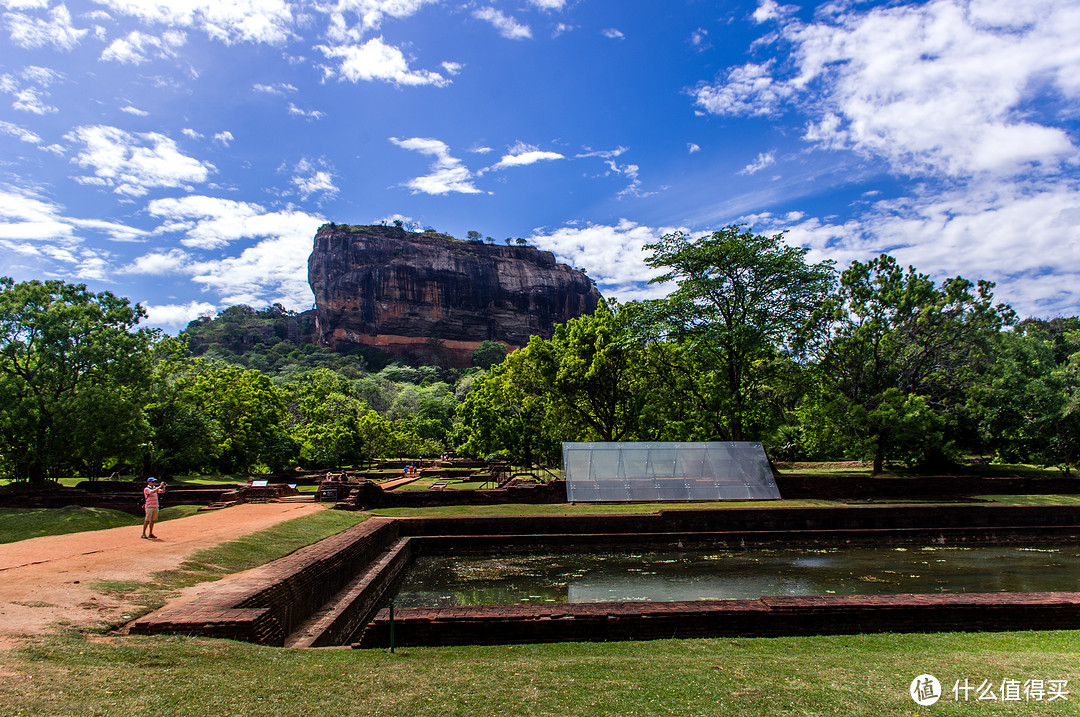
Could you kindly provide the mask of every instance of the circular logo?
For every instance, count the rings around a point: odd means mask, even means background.
[[[910,685],[909,691],[912,698],[919,706],[929,706],[934,704],[941,698],[941,686],[939,682],[933,675],[927,674],[922,674],[913,679]]]

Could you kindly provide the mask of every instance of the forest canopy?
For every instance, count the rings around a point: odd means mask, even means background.
[[[867,459],[879,472],[891,464],[936,469],[973,456],[999,461],[1034,463],[1069,470],[1080,461],[1080,318],[1017,319],[1007,305],[994,302],[992,283],[955,277],[938,281],[885,255],[838,270],[830,262],[808,263],[806,250],[788,245],[782,235],[758,236],[740,225],[697,237],[675,232],[646,247],[649,263],[677,288],[664,299],[630,302],[602,301],[596,312],[558,325],[550,339],[535,336],[519,351],[488,341],[476,351],[471,368],[457,369],[403,362],[366,348],[339,355],[311,342],[305,317],[277,305],[261,309],[238,305],[196,320],[175,339],[139,326],[146,312],[126,299],[65,282],[0,280],[0,473],[33,481],[68,475],[94,477],[119,472],[174,474],[356,466],[383,456],[430,457],[449,451],[479,457],[554,464],[562,441],[670,440],[761,440],[773,460]]]

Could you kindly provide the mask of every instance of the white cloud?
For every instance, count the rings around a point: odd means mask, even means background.
[[[701,150],[701,148],[698,144],[694,143],[687,143],[687,149],[689,154],[693,154]]]
[[[814,24],[781,18],[778,34],[766,39],[776,60],[731,69],[721,81],[696,88],[697,104],[707,112],[725,115],[769,115],[789,108],[809,113],[811,120],[805,139],[828,148],[845,148],[884,159],[897,173],[968,177],[987,172],[1005,174],[1027,171],[1055,171],[1061,163],[1077,161],[1077,149],[1067,132],[1039,113],[1040,104],[1057,96],[1074,99],[1080,92],[1080,53],[1076,53],[1074,38],[1080,35],[1080,5],[1043,0],[1015,4],[1001,0],[938,0],[924,4],[880,6],[864,12],[860,5],[835,5]]]
[[[176,57],[176,48],[186,44],[186,34],[178,31],[167,31],[160,38],[137,31],[133,31],[124,38],[119,38],[113,41],[102,53],[100,60],[137,65],[149,62],[152,58],[167,59]]]
[[[390,141],[402,148],[435,157],[430,174],[412,179],[404,184],[415,193],[423,193],[435,195],[441,195],[453,192],[471,194],[482,193],[472,182],[473,175],[462,163],[460,159],[451,156],[448,145],[439,140],[428,138],[418,138],[400,139],[391,137]]]
[[[34,144],[41,144],[42,138],[34,132],[15,124],[5,121],[0,121],[0,134],[4,134],[15,138],[23,142]]]
[[[544,10],[561,10],[565,7],[567,0],[528,0],[535,6]]]
[[[607,38],[612,39],[624,39],[625,35],[619,30],[615,28],[607,28],[602,31],[602,35]]]
[[[96,234],[113,241],[139,241],[146,235],[144,231],[112,222],[66,216],[63,207],[32,191],[9,186],[0,188],[0,259],[10,266],[13,254],[30,261],[34,271],[40,274],[68,276],[74,278],[107,280],[110,269],[109,252],[84,246],[86,234]]]
[[[792,14],[798,8],[790,5],[781,6],[774,0],[762,0],[752,16],[755,22],[760,24],[773,19],[778,19],[786,17]]]
[[[218,294],[222,304],[247,304],[255,306],[278,302],[291,309],[306,309],[312,307],[313,299],[307,277],[307,263],[316,229],[326,221],[320,216],[294,211],[269,214],[264,219],[256,217],[248,220],[267,230],[267,238],[246,249],[239,256],[194,263],[190,268],[193,280]]]
[[[286,83],[276,83],[272,85],[258,84],[253,85],[253,89],[258,92],[275,95],[283,96],[297,92],[299,90],[294,85]]]
[[[294,103],[290,102],[288,106],[288,115],[295,116],[318,120],[325,116],[325,113],[315,110],[306,111],[301,108],[297,107]]]
[[[615,226],[589,224],[583,227],[569,226],[550,232],[536,231],[529,240],[536,246],[553,251],[559,260],[572,266],[586,269],[604,296],[618,298],[622,301],[661,297],[670,292],[670,286],[648,285],[648,281],[664,272],[646,266],[644,261],[648,254],[643,249],[644,245],[658,241],[663,235],[672,232],[675,228],[658,228],[643,226],[629,220],[623,219]]]
[[[217,249],[240,239],[278,236],[280,231],[310,226],[312,215],[292,210],[270,212],[258,204],[201,195],[194,195],[178,198],[167,198],[152,200],[146,207],[150,215],[166,221],[156,233],[184,234],[179,243],[187,247],[197,249]],[[309,239],[315,235],[313,229]]]
[[[758,154],[755,160],[739,171],[739,174],[746,175],[752,175],[759,171],[775,164],[776,161],[774,152],[763,152]]]
[[[447,61],[447,62],[440,63],[446,73],[451,76],[456,75],[460,73],[464,66],[460,63]]]
[[[220,143],[223,147],[228,147],[235,138],[230,131],[223,131],[215,134],[213,137],[213,141]]]
[[[37,66],[27,66],[18,75],[12,74],[6,74],[0,75],[0,91],[12,95],[15,99],[12,105],[14,109],[40,115],[54,113],[58,111],[57,107],[47,104],[45,100],[50,94],[46,88],[63,78],[63,75],[51,69]]]
[[[192,139],[200,139],[204,137],[204,135],[191,128],[183,128],[180,133]]]
[[[812,248],[810,259],[833,258],[842,269],[854,259],[865,261],[883,252],[893,255],[898,261],[935,274],[938,279],[958,275],[997,282],[996,298],[1012,303],[1021,315],[1057,316],[1074,314],[1080,302],[1080,195],[1078,182],[1061,180],[1047,183],[1021,182],[986,182],[944,192],[926,190],[913,197],[878,201],[866,211],[845,222],[806,216],[777,217],[767,214],[742,218],[757,225],[754,231],[788,230],[788,242]]]
[[[75,160],[80,166],[92,169],[95,176],[79,179],[112,187],[115,193],[132,197],[144,196],[150,189],[159,187],[188,188],[191,183],[205,182],[211,172],[216,171],[213,165],[182,154],[173,139],[158,133],[132,133],[110,126],[80,126],[64,137],[83,146]]]
[[[497,170],[512,167],[530,165],[542,161],[550,161],[565,158],[562,154],[550,151],[541,151],[535,146],[518,143],[490,169]]]
[[[154,327],[179,329],[186,327],[188,323],[202,316],[215,314],[218,307],[211,303],[194,301],[183,304],[166,304],[160,305],[142,304],[147,313],[146,324]]]
[[[312,194],[322,194],[321,199],[325,200],[334,196],[339,192],[339,188],[333,184],[333,169],[325,160],[311,161],[305,158],[300,161],[294,168],[295,173],[291,179],[292,184],[296,187],[302,199],[307,200]]]
[[[282,44],[292,36],[292,28],[295,22],[291,4],[285,0],[186,0],[179,2],[172,0],[94,0],[115,13],[137,18],[147,24],[160,24],[172,28],[198,28],[210,37],[227,44],[243,42]]]
[[[120,268],[117,273],[136,274],[161,275],[180,272],[188,266],[191,261],[191,255],[182,250],[173,248],[167,251],[154,251],[135,258],[130,265]]]
[[[51,44],[56,50],[71,51],[89,31],[72,26],[72,15],[63,3],[49,10],[46,19],[32,17],[20,12],[6,13],[4,17],[13,43],[24,48],[36,48]]]
[[[399,19],[411,16],[420,10],[424,5],[441,2],[439,0],[337,0],[336,4],[329,9],[330,25],[327,36],[336,43],[358,42],[367,32],[380,28],[384,18],[389,17]],[[356,18],[356,23],[350,26],[346,18],[350,15]]]
[[[438,73],[426,70],[410,70],[409,64],[401,50],[384,42],[382,37],[372,39],[361,45],[316,46],[329,59],[340,60],[337,68],[326,68],[327,73],[352,82],[380,80],[406,86],[425,85],[446,86],[450,81]]]
[[[531,29],[527,26],[491,7],[482,7],[473,12],[473,17],[490,23],[504,37],[510,39],[530,39],[532,35]]]
[[[121,107],[120,111],[134,116],[143,117],[149,116],[149,112],[142,110],[130,105],[126,105],[128,106]]]

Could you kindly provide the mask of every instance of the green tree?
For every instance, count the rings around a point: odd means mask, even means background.
[[[832,391],[846,399],[850,410],[844,412],[854,433],[869,431],[869,439],[851,445],[860,458],[873,458],[873,472],[882,472],[885,460],[908,441],[917,440],[911,425],[930,425],[926,411],[931,410],[942,419],[953,419],[966,398],[964,392],[987,362],[989,343],[1005,323],[1013,321],[1011,308],[993,304],[992,283],[980,281],[977,285],[961,277],[946,279],[939,286],[911,266],[905,271],[891,256],[883,255],[867,263],[855,261],[842,273],[838,293],[822,306],[833,322],[833,334],[821,352],[820,365]],[[936,429],[928,431],[920,450],[923,461],[942,456],[945,434]]]
[[[292,420],[290,435],[299,443],[299,458],[304,467],[330,467],[355,464],[365,461],[369,458],[360,428],[360,419],[369,411],[347,379],[324,367],[290,379],[284,386],[292,397],[289,403]]]
[[[93,476],[108,461],[134,455],[145,431],[140,410],[150,374],[150,348],[154,334],[151,330],[135,328],[145,313],[142,308],[108,292],[92,293],[83,285],[56,281],[15,283],[10,277],[0,281],[0,447],[16,474],[37,481],[76,467]]]
[[[757,409],[752,397],[769,377],[767,370],[777,352],[794,351],[813,326],[817,311],[836,283],[832,262],[806,263],[807,249],[786,245],[782,233],[766,238],[734,225],[694,240],[682,232],[670,233],[645,249],[653,251],[646,264],[666,270],[651,283],[677,282],[677,289],[666,299],[652,303],[653,323],[659,330],[659,338],[680,344],[688,355],[666,365],[665,372],[671,374],[670,385],[682,388],[684,399],[696,405],[695,410],[712,421],[713,436],[742,441]]]
[[[546,397],[549,408],[563,425],[582,427],[584,433],[601,441],[618,441],[637,436],[640,416],[650,397],[644,357],[645,348],[638,342],[629,321],[634,312],[623,310],[618,304],[601,300],[594,314],[580,316],[556,327],[551,340],[531,337],[526,353],[530,370],[517,370],[520,388]]]
[[[1012,332],[1001,332],[993,346],[994,362],[969,391],[968,411],[976,418],[983,443],[991,448],[996,459],[1005,462],[1027,462],[1060,467],[1067,473],[1080,461],[1080,332],[1055,334],[1047,330],[1049,322],[1026,320]]]
[[[269,378],[255,370],[245,370],[233,365],[201,362],[194,371],[182,378],[180,390],[189,393],[195,405],[213,421],[220,432],[220,439],[215,449],[219,467],[227,471],[245,471],[263,464],[273,470],[281,469],[296,458],[299,448],[288,434],[287,392],[271,383]]]

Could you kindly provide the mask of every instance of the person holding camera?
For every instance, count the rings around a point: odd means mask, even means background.
[[[153,528],[159,514],[159,494],[165,490],[165,484],[153,477],[147,478],[147,485],[144,489],[144,508],[145,514],[142,537],[144,539],[157,539],[153,532]],[[149,536],[147,533],[149,528]]]

